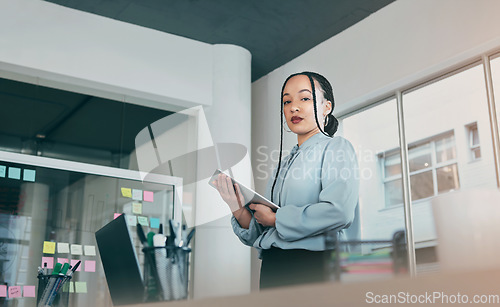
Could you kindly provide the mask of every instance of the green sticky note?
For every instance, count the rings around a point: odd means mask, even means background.
[[[74,293],[75,292],[74,283],[75,282],[70,282],[69,291],[70,293]]]
[[[21,168],[9,167],[8,172],[8,178],[13,179],[18,179],[18,181],[21,177]]]
[[[24,181],[28,181],[35,182],[36,172],[35,170],[28,169],[24,169],[23,175],[23,179]]]
[[[87,293],[87,282],[75,282],[75,292],[78,293]]]
[[[148,218],[143,216],[138,216],[137,219],[138,219],[138,223],[144,226],[149,226],[148,222]]]
[[[6,173],[6,166],[0,165],[0,177],[5,177]]]

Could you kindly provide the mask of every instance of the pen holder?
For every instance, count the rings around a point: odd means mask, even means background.
[[[70,276],[65,277],[68,279],[63,285],[61,289],[58,292],[50,306],[57,307],[65,307],[69,306],[69,282]],[[38,275],[37,303],[37,307],[45,289],[48,285],[51,279],[55,279],[59,277],[58,275]]]
[[[190,248],[182,247],[167,246],[165,247],[147,247],[142,249],[145,255],[144,277],[145,287],[145,301],[165,301],[186,299],[188,295],[189,258]]]

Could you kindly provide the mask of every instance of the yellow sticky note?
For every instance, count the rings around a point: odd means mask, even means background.
[[[55,254],[56,243],[54,242],[44,241],[43,248],[43,253],[48,254]]]
[[[121,191],[123,197],[131,198],[132,196],[132,190],[129,188],[123,188],[122,186]]]
[[[142,214],[142,203],[133,203],[132,206],[132,212],[135,214]]]

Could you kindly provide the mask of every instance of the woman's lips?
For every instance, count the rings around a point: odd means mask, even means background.
[[[302,118],[297,116],[293,116],[291,119],[292,123],[295,124],[296,124],[302,121],[303,120]]]

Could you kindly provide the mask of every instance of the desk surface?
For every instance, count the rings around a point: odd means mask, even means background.
[[[500,269],[490,270],[490,271],[431,274],[412,279],[408,277],[397,278],[381,281],[346,284],[330,283],[291,287],[262,291],[240,296],[201,299],[172,302],[166,302],[131,305],[129,307],[209,307],[250,306],[254,307],[267,306],[279,307],[302,306],[308,307],[325,306],[347,306],[376,305],[384,300],[392,299],[392,303],[384,303],[383,306],[401,306],[412,300],[419,300],[437,305],[445,304],[447,295],[448,304],[453,305],[458,304],[466,299],[471,303],[474,298],[486,300],[490,300],[490,304],[479,303],[478,306],[489,305],[500,305]],[[482,297],[475,296],[487,295]]]

